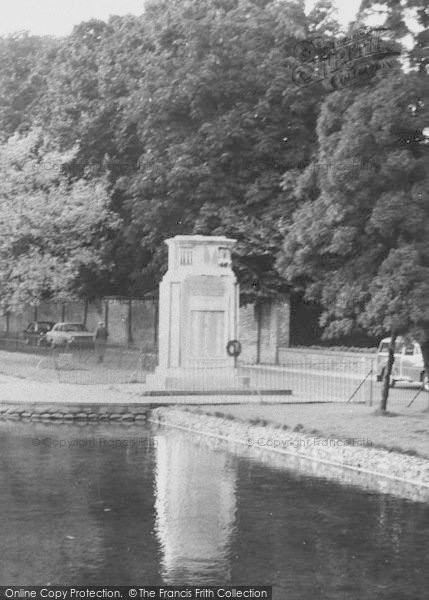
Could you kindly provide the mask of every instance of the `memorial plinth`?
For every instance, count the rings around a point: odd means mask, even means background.
[[[226,349],[228,341],[238,338],[239,287],[231,267],[231,249],[236,241],[222,236],[179,236],[166,240],[168,247],[168,270],[160,284],[159,303],[159,363],[155,373],[146,378],[147,387],[151,389],[228,389],[242,387],[246,382],[246,378],[237,377],[233,357],[228,356]]]

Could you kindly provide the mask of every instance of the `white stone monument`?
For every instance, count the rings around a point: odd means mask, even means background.
[[[147,376],[147,389],[197,390],[202,389],[229,389],[243,386],[249,379],[237,377],[233,358],[227,354],[227,343],[238,338],[239,287],[231,267],[231,249],[236,241],[222,236],[182,235],[166,240],[168,247],[168,270],[160,284],[159,305],[159,364],[154,374]]]

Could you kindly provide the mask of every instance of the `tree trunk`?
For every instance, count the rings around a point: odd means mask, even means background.
[[[387,365],[385,370],[384,377],[382,392],[382,396],[381,400],[380,409],[383,413],[386,411],[389,392],[390,380],[393,366],[395,358],[395,350],[396,334],[392,333],[391,336],[391,340],[389,345]]]
[[[260,364],[261,354],[261,342],[262,320],[262,305],[259,300],[255,304],[255,310],[257,322],[257,327],[256,360],[256,364]]]
[[[429,339],[424,341],[424,342],[420,344],[421,348],[424,366],[426,381],[429,381]],[[428,411],[429,409],[429,397],[428,399]]]

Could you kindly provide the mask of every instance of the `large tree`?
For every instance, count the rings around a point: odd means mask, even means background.
[[[245,298],[253,299],[279,296],[289,288],[276,269],[275,257],[282,243],[281,221],[290,217],[295,205],[291,190],[300,171],[309,163],[316,140],[315,125],[324,90],[320,87],[298,89],[290,76],[295,65],[294,50],[297,41],[337,31],[329,0],[321,0],[309,16],[305,14],[303,0],[280,2],[276,0],[160,0],[148,3],[142,17],[113,17],[106,23],[95,19],[77,26],[71,35],[44,49],[43,60],[33,61],[31,48],[43,43],[38,39],[25,42],[29,46],[16,97],[42,64],[43,75],[36,93],[31,96],[32,115],[25,127],[36,120],[62,153],[75,145],[64,170],[69,185],[80,180],[92,181],[107,176],[111,208],[121,217],[124,225],[107,247],[113,267],[109,276],[103,278],[103,289],[111,293],[139,294],[158,285],[166,260],[162,240],[178,233],[226,234],[238,239],[235,261]],[[20,125],[5,121],[3,133],[5,139]],[[20,81],[12,72],[11,81]]]
[[[292,214],[293,196],[284,192],[308,163],[316,140],[315,129],[317,115],[324,92],[321,87],[298,89],[292,80],[296,41],[337,31],[329,0],[322,0],[307,17],[303,0],[280,2],[273,0],[159,0],[148,3],[142,17],[113,17],[106,23],[95,20],[77,26],[71,35],[61,41],[52,56],[44,98],[37,111],[38,123],[49,133],[60,150],[77,147],[68,165],[69,182],[108,175],[111,208],[123,218],[124,226],[109,247],[114,275],[104,282],[110,293],[140,294],[157,286],[166,262],[162,239],[180,233],[226,234],[238,239],[235,261],[245,299],[279,296],[289,288],[276,270],[275,257],[282,243],[281,220]],[[289,172],[289,185],[283,186],[282,175]]]
[[[94,286],[103,271],[107,271],[109,266],[106,256],[109,236],[118,226],[118,218],[107,209],[109,197],[105,180],[95,178],[89,182],[81,179],[71,183],[63,167],[72,159],[76,149],[61,154],[50,147],[40,130],[33,130],[26,137],[16,134],[0,147],[0,177],[2,183],[0,193],[0,300],[3,310],[17,308],[30,301],[45,299],[64,299],[94,293]]]
[[[141,149],[137,171],[123,181],[131,217],[126,233],[140,251],[133,275],[150,286],[156,284],[165,262],[162,240],[178,233],[226,234],[238,240],[235,258],[244,298],[276,297],[288,288],[275,268],[275,257],[282,241],[279,220],[292,211],[291,197],[286,197],[281,188],[282,175],[287,171],[294,175],[309,163],[312,145],[316,142],[315,125],[323,90],[297,88],[290,77],[296,41],[310,35],[312,26],[332,28],[332,22],[322,23],[320,17],[331,13],[327,2],[319,10],[314,21],[305,16],[303,2],[278,2],[242,0],[170,0],[153,3],[147,7],[145,18],[152,25],[154,50],[141,57],[141,81],[128,102],[126,131],[135,131]]]
[[[111,17],[107,23],[97,20],[92,20],[76,26],[71,35],[61,41],[47,79],[47,92],[39,112],[39,123],[55,142],[60,151],[76,145],[76,150],[65,167],[65,171],[71,181],[83,178],[89,181],[94,178],[106,176],[109,184],[110,207],[122,218],[130,220],[129,212],[124,208],[123,197],[126,186],[122,186],[122,178],[136,169],[141,148],[133,130],[123,119],[123,108],[130,94],[136,87],[142,77],[141,58],[152,49],[150,29],[144,17]],[[100,292],[129,295],[139,293],[130,276],[136,262],[141,259],[140,245],[125,235],[124,229],[120,228],[109,242],[108,250],[112,266],[109,275],[100,282]]]
[[[420,341],[423,350],[425,369],[429,373],[429,224],[428,138],[425,133],[429,124],[428,101],[428,78],[420,72],[404,74],[399,67],[388,73],[379,73],[374,81],[361,89],[351,89],[331,94],[322,108],[318,124],[318,152],[313,163],[300,178],[295,193],[302,204],[286,229],[286,239],[279,265],[284,275],[306,290],[307,298],[320,301],[324,309],[323,322],[326,337],[333,337],[362,328],[376,335],[391,331],[393,339],[398,334],[411,334]],[[386,409],[387,396],[385,392],[381,408]]]

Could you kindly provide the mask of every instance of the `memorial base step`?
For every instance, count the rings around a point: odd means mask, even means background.
[[[167,371],[155,373],[150,375],[146,378],[146,390],[186,390],[190,391],[197,390],[233,390],[248,389],[250,385],[250,376],[234,374],[229,372],[223,373],[212,373],[208,374],[199,372],[193,372],[189,373],[185,372],[180,373],[176,369],[171,372]]]

